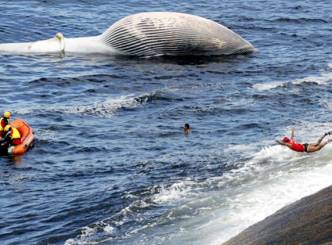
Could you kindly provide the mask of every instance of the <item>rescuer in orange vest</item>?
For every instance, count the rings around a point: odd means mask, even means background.
[[[7,112],[4,112],[3,117],[0,118],[0,135],[1,137],[4,136],[4,128],[9,124],[9,120],[11,116],[11,113],[9,111],[5,111]]]
[[[8,124],[8,125],[5,126],[4,131],[5,134],[3,138],[1,143],[1,147],[6,148],[4,147],[8,148],[8,147],[17,145],[21,144],[21,135],[19,131],[15,128]]]

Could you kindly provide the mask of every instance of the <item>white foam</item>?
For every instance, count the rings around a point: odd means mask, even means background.
[[[241,231],[250,225],[255,223],[274,213],[276,211],[284,206],[293,202],[303,197],[314,193],[332,184],[331,176],[332,174],[332,160],[330,160],[328,165],[323,167],[313,168],[308,171],[303,172],[299,171],[284,173],[279,177],[277,173],[269,182],[254,189],[247,193],[241,193],[233,197],[232,207],[232,211],[227,214],[227,226],[225,226],[224,218],[224,214],[212,222],[205,230],[214,230],[214,228],[209,226],[221,226],[218,233],[217,231],[213,236],[209,231],[206,238],[209,244],[219,244],[227,240]],[[222,210],[219,214],[223,214]]]
[[[275,88],[284,86],[287,82],[281,81],[273,81],[275,82],[263,83],[258,83],[253,85],[253,88],[259,91],[261,91],[270,90]]]
[[[114,115],[115,112],[122,108],[135,108],[147,102],[145,101],[140,101],[140,102],[136,99],[135,95],[128,95],[112,98],[108,98],[103,101],[98,101],[84,105],[75,105],[74,103],[65,105],[51,105],[47,106],[47,111],[54,112],[61,112],[71,114],[79,114],[94,115],[106,117],[110,117]],[[29,107],[22,107],[14,111],[15,114],[30,114],[33,112],[39,111],[41,112],[45,111],[46,106],[36,105],[32,105]]]
[[[187,181],[183,181],[181,182],[175,183],[168,187],[161,186],[159,193],[155,194],[152,199],[155,203],[157,203],[161,204],[167,202],[176,201],[183,197],[186,197],[189,192],[191,191],[192,187],[195,183],[195,182],[188,180]]]
[[[51,108],[51,110],[60,110],[67,113],[74,114],[87,114],[98,115],[106,117],[111,116],[117,111],[122,108],[133,108],[137,107],[140,103],[138,103],[134,96],[120,96],[122,97],[114,98],[109,98],[104,101],[100,102],[96,102],[92,104],[76,106],[59,107]]]
[[[114,227],[110,225],[106,225],[104,228],[104,230],[106,233],[113,234],[115,230],[115,228]]]
[[[225,146],[224,153],[226,153],[226,154],[235,152],[242,153],[251,153],[258,148],[253,144],[238,144],[236,145],[230,145],[226,147]]]
[[[251,225],[274,213],[279,209],[303,197],[314,193],[332,184],[332,157],[326,155],[322,158],[318,158],[320,164],[311,164],[312,159],[308,159],[290,164],[289,168],[271,171],[267,171],[255,172],[255,176],[248,180],[242,171],[243,178],[240,177],[237,182],[233,182],[231,186],[227,186],[220,191],[201,193],[198,199],[190,201],[174,209],[170,212],[181,216],[182,221],[178,221],[176,226],[162,227],[162,231],[156,230],[150,231],[149,236],[152,236],[150,240],[151,244],[158,244],[158,238],[153,236],[154,232],[158,234],[162,233],[166,242],[163,244],[189,244],[193,245],[197,244],[221,244]],[[200,210],[198,215],[188,217],[183,215],[183,210],[188,210],[188,206],[193,210]],[[279,164],[276,160],[274,164]]]
[[[280,87],[286,86],[287,84],[291,84],[298,85],[304,83],[314,83],[319,85],[323,85],[327,83],[332,80],[332,72],[330,71],[322,71],[319,75],[315,76],[308,76],[303,78],[291,80],[283,81],[275,81],[264,83],[257,83],[253,85],[253,88],[259,91],[262,91],[274,89]],[[328,64],[328,68],[332,68],[332,64]]]
[[[87,227],[82,228],[80,238],[79,240],[75,239],[70,239],[66,240],[64,244],[67,245],[80,245],[93,244],[97,244],[97,242],[95,242],[89,241],[89,239],[92,235],[96,234],[97,229],[86,226]]]
[[[272,158],[273,159],[281,162],[282,161],[287,161],[291,159],[295,159],[300,157],[304,155],[303,154],[292,151],[285,147],[280,145],[271,145],[273,146],[268,146],[264,147],[258,152],[254,154],[253,153],[253,158],[248,162],[251,162],[256,163],[264,161],[266,159]]]

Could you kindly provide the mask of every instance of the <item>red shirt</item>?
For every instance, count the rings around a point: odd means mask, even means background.
[[[289,144],[291,144],[290,148],[295,151],[300,152],[304,152],[305,150],[304,145],[302,144],[297,143],[295,140],[290,140]]]

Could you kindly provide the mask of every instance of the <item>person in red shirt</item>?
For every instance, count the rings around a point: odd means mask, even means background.
[[[326,145],[330,142],[332,141],[331,139],[326,140],[328,141],[323,142],[323,139],[328,135],[332,135],[332,131],[330,131],[321,136],[316,143],[304,143],[304,144],[296,142],[295,139],[295,131],[296,130],[292,129],[291,134],[291,138],[285,137],[281,140],[277,140],[277,144],[278,143],[281,145],[287,146],[289,148],[294,151],[301,152],[305,152],[310,153],[315,152],[320,150]]]

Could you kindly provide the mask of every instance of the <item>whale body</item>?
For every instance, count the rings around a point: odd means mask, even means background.
[[[250,43],[234,32],[226,27],[211,20],[201,17],[188,14],[172,12],[144,12],[125,17],[116,22],[100,35],[88,37],[69,38],[65,38],[61,33],[57,33],[55,37],[50,39],[33,42],[21,43],[6,43],[0,44],[0,53],[31,54],[64,53],[96,54],[111,55],[138,56],[152,57],[155,56],[181,56],[194,55],[205,56],[226,55],[248,53],[255,51],[255,48]]]

